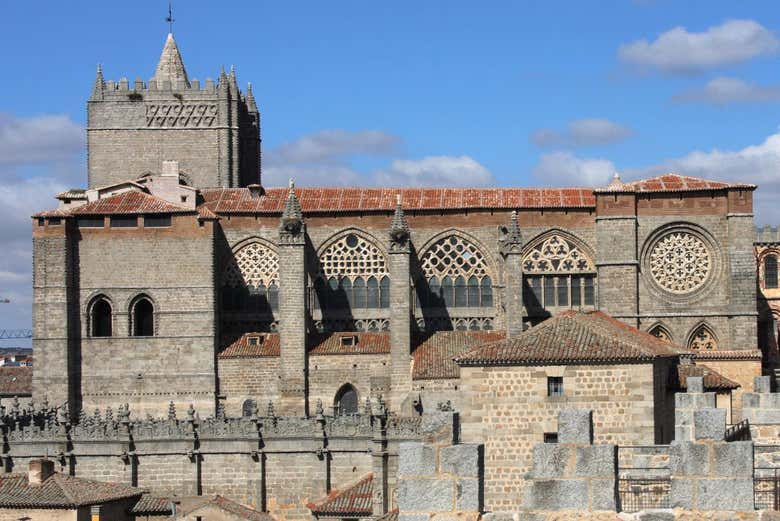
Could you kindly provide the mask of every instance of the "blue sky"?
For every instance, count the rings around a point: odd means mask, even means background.
[[[471,2],[282,2],[174,1],[175,32],[190,78],[217,77],[220,65],[235,64],[242,89],[251,80],[262,115],[265,184],[277,186],[293,175],[303,184],[605,185],[615,170],[627,180],[672,169],[686,174],[759,183],[757,222],[777,222],[780,214],[771,201],[780,191],[780,120],[780,11],[773,2],[639,0]],[[107,79],[150,79],[167,34],[167,2],[143,0],[138,2],[17,2],[4,4],[1,37],[5,73],[0,113],[0,216],[12,224],[0,233],[7,254],[0,261],[0,295],[9,294],[18,305],[0,305],[0,328],[29,325],[29,212],[54,205],[49,195],[61,187],[85,185],[83,133],[86,100],[99,62]]]

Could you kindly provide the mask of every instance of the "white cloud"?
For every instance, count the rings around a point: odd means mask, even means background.
[[[545,186],[604,186],[608,184],[615,171],[615,166],[611,161],[604,159],[590,159],[577,157],[569,152],[557,151],[542,155],[539,162],[533,171],[534,176]]]
[[[628,127],[604,118],[589,118],[571,121],[565,131],[561,132],[551,129],[540,129],[531,134],[531,142],[541,147],[556,146],[575,146],[606,145],[620,142],[628,138],[633,134],[633,130]]]
[[[780,48],[780,42],[772,32],[754,20],[730,20],[718,26],[709,27],[705,32],[695,33],[689,32],[683,27],[678,26],[662,34],[652,43],[644,39],[621,45],[618,51],[620,61],[644,67],[655,68],[668,73],[692,73],[715,67],[747,61],[758,56],[776,53]]]
[[[396,153],[401,140],[396,136],[377,130],[349,131],[333,129],[316,132],[302,137],[292,142],[285,143],[269,151],[264,161],[272,166],[307,163],[330,162],[346,156],[363,155],[385,156]]]
[[[69,158],[84,150],[85,136],[84,128],[64,115],[46,115],[27,118],[19,118],[6,113],[0,113],[0,164],[26,164],[46,162],[54,160]]]
[[[675,101],[684,103],[691,102],[698,102],[716,105],[722,105],[738,103],[755,103],[780,101],[780,85],[764,86],[746,82],[740,79],[728,77],[719,77],[711,80],[703,87],[689,90],[674,97]]]
[[[375,184],[385,186],[483,186],[492,184],[494,180],[493,175],[481,164],[469,156],[428,156],[418,160],[406,160],[398,159],[393,161],[389,168],[375,173],[373,179]]]

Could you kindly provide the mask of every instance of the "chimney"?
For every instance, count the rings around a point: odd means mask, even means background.
[[[248,190],[249,188],[250,195],[252,199],[256,199],[259,198],[262,192],[262,188],[261,185],[257,184],[251,184],[247,185]]]
[[[169,177],[177,177],[178,179],[179,173],[179,165],[178,161],[162,161],[162,176]]]
[[[30,485],[39,485],[45,482],[50,476],[54,474],[54,462],[46,459],[34,459],[29,462],[28,473],[28,480]]]

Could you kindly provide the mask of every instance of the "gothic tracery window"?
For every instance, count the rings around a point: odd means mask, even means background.
[[[263,243],[253,242],[237,250],[226,267],[222,280],[223,298],[223,308],[229,312],[238,312],[258,314],[269,314],[278,309],[278,287],[279,263],[277,253]]]
[[[671,336],[668,330],[662,325],[659,324],[652,327],[648,332],[652,335],[662,340],[667,341],[671,341]]]
[[[532,244],[523,258],[524,288],[524,304],[529,314],[545,309],[590,307],[595,305],[596,268],[593,261],[576,242],[559,233],[549,233]]]
[[[778,288],[778,263],[777,256],[773,255],[767,255],[764,259],[764,288],[769,289],[774,289]]]
[[[698,327],[690,338],[688,348],[692,350],[714,350],[718,349],[718,345],[717,340],[713,332],[707,326],[702,324]]]
[[[702,287],[708,279],[712,268],[712,256],[709,249],[701,238],[687,231],[672,231],[661,236],[652,247],[649,254],[649,270],[652,277],[659,286],[670,293],[680,295],[688,294]]]
[[[355,233],[347,233],[331,244],[319,255],[320,271],[314,280],[315,308],[336,309],[370,309],[389,308],[390,282],[386,259],[383,253],[375,244]]]

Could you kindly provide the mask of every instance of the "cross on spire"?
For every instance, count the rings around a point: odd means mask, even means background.
[[[165,20],[169,25],[169,33],[173,34],[173,24],[175,20],[173,17],[172,12],[172,2],[169,0],[169,2],[168,15]]]

